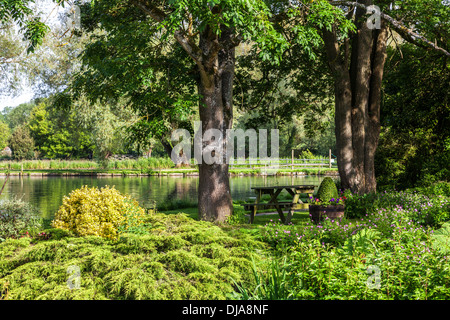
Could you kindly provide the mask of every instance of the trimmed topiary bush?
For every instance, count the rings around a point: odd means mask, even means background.
[[[113,187],[111,188],[107,186],[101,189],[84,186],[82,188],[72,191],[68,197],[64,197],[63,203],[52,222],[52,227],[70,231],[79,236],[98,236],[110,239],[117,239],[119,234],[134,230],[143,224],[143,220],[145,216],[145,210],[139,206],[138,202],[127,196],[123,195]]]
[[[31,232],[40,229],[42,226],[42,219],[38,210],[26,202],[18,199],[14,199],[10,200],[0,200],[0,243],[3,239],[10,238],[17,238],[23,235],[27,232]]]
[[[331,199],[335,199],[339,198],[338,191],[336,186],[333,180],[329,177],[325,177],[321,183],[318,190],[317,194],[317,198],[323,203],[328,203]]]

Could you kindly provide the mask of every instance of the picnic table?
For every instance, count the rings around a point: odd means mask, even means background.
[[[306,194],[308,198],[313,195],[315,186],[313,185],[290,185],[286,186],[274,186],[252,187],[251,189],[255,191],[256,195],[256,199],[254,203],[243,204],[245,210],[250,212],[249,224],[253,222],[259,207],[260,210],[271,208],[276,208],[282,222],[286,224],[289,223],[292,217],[294,210],[300,207],[307,207],[300,198],[300,194]],[[286,190],[293,197],[291,201],[278,201],[277,199],[283,190]],[[265,203],[260,203],[261,197],[266,194],[270,195],[270,200]],[[284,215],[283,209],[290,209],[286,219]]]

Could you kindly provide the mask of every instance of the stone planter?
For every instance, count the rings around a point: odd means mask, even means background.
[[[330,218],[331,219],[340,219],[344,217],[344,212],[345,206],[343,205],[316,205],[310,204],[309,207],[309,211],[311,219],[316,224],[322,220],[326,217]]]

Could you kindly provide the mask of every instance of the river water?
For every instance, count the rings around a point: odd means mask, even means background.
[[[155,202],[159,204],[175,200],[188,200],[193,202],[197,201],[198,177],[155,176],[145,177],[37,177],[30,176],[19,177],[11,176],[0,199],[8,199],[16,197],[28,202],[40,209],[42,216],[46,218],[52,218],[62,203],[63,197],[72,191],[85,185],[92,187],[114,186],[118,190],[135,198],[143,206],[148,206]],[[240,200],[246,200],[250,197],[255,197],[251,187],[261,186],[302,184],[317,185],[323,180],[323,176],[234,176],[229,179],[233,199]],[[0,189],[3,184],[5,177],[0,177]]]

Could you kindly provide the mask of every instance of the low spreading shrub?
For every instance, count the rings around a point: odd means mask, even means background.
[[[252,260],[259,264],[265,257],[267,245],[247,234],[222,229],[212,223],[194,220],[183,214],[167,214],[155,213],[145,217],[147,234],[141,235],[130,233],[124,234],[116,240],[92,236],[76,237],[69,232],[59,232],[58,229],[44,230],[49,237],[10,239],[0,244],[0,298],[27,300],[52,299],[84,299],[93,300],[102,299],[125,300],[199,300],[226,299],[234,292],[236,283],[253,291],[255,287],[251,274]],[[74,269],[79,270],[79,288],[72,291],[67,280],[75,279],[77,274],[67,272]],[[75,280],[70,284],[77,284]]]
[[[14,199],[10,200],[0,200],[0,241],[1,241],[7,238],[17,238],[24,235],[24,234],[33,232],[42,227],[42,220],[39,211],[28,203],[18,199]]]
[[[84,187],[71,192],[68,197],[64,197],[63,202],[52,223],[53,227],[71,231],[80,236],[98,236],[116,240],[120,234],[130,231],[139,231],[139,226],[143,224],[143,219],[145,215],[145,210],[139,206],[138,202],[128,197],[123,195],[113,187],[111,188],[107,186],[101,189]]]

